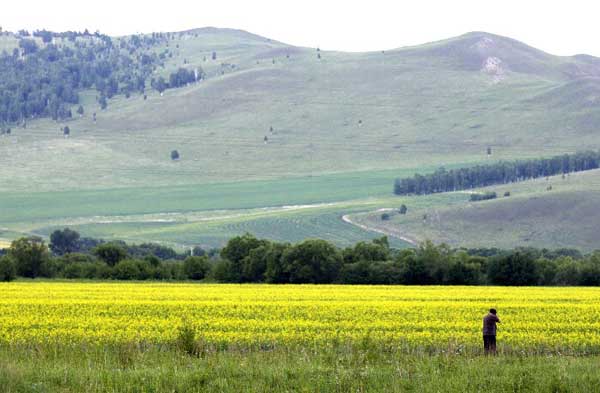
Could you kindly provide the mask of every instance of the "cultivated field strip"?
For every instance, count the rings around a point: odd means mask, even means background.
[[[321,286],[221,285],[146,283],[73,283],[17,282],[0,285],[0,341],[9,344],[28,343],[97,344],[139,342],[162,344],[174,341],[182,323],[190,324],[204,341],[227,345],[318,345],[335,342],[361,343],[367,340],[410,348],[471,348],[479,345],[481,338],[481,318],[489,307],[496,307],[502,320],[499,330],[499,339],[504,349],[532,352],[600,353],[600,288],[425,287],[385,286]]]

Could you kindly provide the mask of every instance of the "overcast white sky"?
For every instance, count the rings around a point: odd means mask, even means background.
[[[411,0],[372,0],[366,1],[342,0],[215,0],[203,1],[163,0],[159,1],[119,0],[2,0],[0,11],[0,25],[6,30],[46,28],[57,31],[90,29],[113,35],[120,35],[138,32],[176,31],[205,26],[229,27],[242,29],[290,44],[348,51],[378,50],[422,43],[458,35],[470,31],[485,31],[512,37],[554,54],[565,55],[584,53],[600,56],[600,25],[598,21],[600,3],[595,0],[544,1],[522,0],[487,1],[483,0]]]

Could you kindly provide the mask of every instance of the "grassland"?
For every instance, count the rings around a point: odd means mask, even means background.
[[[449,193],[462,196],[457,200],[445,200],[437,206],[433,204],[417,206],[404,216],[392,213],[389,221],[381,221],[381,212],[375,211],[350,215],[351,219],[358,224],[397,236],[402,235],[416,241],[431,239],[438,242],[445,242],[454,246],[489,247],[511,248],[517,246],[545,247],[551,249],[562,247],[574,247],[586,251],[596,250],[600,241],[600,229],[597,219],[597,206],[600,201],[600,171],[596,170],[568,175],[564,178],[560,176],[512,184],[489,187],[472,191],[477,192],[493,191],[500,195],[498,199],[479,202],[468,202],[468,193]],[[510,192],[510,197],[502,197],[506,191]]]
[[[182,355],[179,351],[165,348],[122,346],[97,350],[87,347],[58,347],[31,346],[27,347],[0,347],[0,383],[5,393],[66,392],[98,393],[103,392],[312,392],[481,392],[595,392],[600,384],[600,378],[597,371],[598,357],[541,356],[501,356],[489,358],[456,354],[409,354],[378,350],[374,347],[334,348],[317,347],[303,350],[214,351],[198,358]]]

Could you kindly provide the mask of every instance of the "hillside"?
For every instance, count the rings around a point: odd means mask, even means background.
[[[166,90],[163,95],[148,87],[146,99],[140,94],[110,98],[106,111],[99,108],[94,90],[79,93],[86,114],[66,121],[34,120],[25,129],[15,128],[10,136],[0,137],[0,190],[9,209],[0,213],[6,230],[35,231],[40,220],[47,226],[45,209],[53,210],[52,219],[78,216],[93,217],[106,213],[95,210],[96,202],[121,189],[137,197],[120,201],[113,214],[138,214],[139,206],[144,206],[143,213],[167,213],[184,210],[172,205],[182,187],[195,193],[185,207],[186,212],[204,211],[215,187],[229,190],[226,198],[235,198],[241,206],[227,205],[227,209],[245,207],[246,192],[252,194],[252,208],[390,196],[394,179],[400,174],[501,159],[547,156],[600,146],[597,129],[600,119],[600,60],[587,56],[559,57],[539,51],[515,40],[486,33],[473,33],[420,46],[368,53],[342,53],[295,47],[238,30],[207,28],[174,34],[168,45],[173,54],[155,74],[166,76],[178,68],[203,68],[207,78],[182,88]],[[45,201],[29,210],[40,214],[21,223],[12,216],[22,206],[21,200]],[[88,202],[78,197],[75,204],[65,204],[65,196],[86,190],[98,197]],[[340,187],[320,194],[325,180]],[[0,47],[9,47],[17,42],[2,36]],[[60,129],[68,124],[71,134],[66,139]],[[172,162],[170,152],[178,151],[181,159]],[[329,232],[326,225],[313,234]],[[296,224],[286,221],[285,228],[296,228]],[[158,53],[167,48],[160,45],[153,49]],[[491,158],[485,152],[492,147]]]
[[[381,220],[382,211],[352,215],[351,219],[356,223],[396,237],[404,237],[416,242],[430,239],[436,242],[445,242],[453,246],[508,248],[518,246],[528,246],[552,249],[564,247],[592,251],[597,249],[600,242],[600,224],[597,219],[597,207],[600,202],[600,169],[570,175],[564,178],[559,176],[513,184],[508,184],[484,188],[476,192],[494,191],[499,195],[498,199],[476,202],[468,202],[468,192],[449,193],[445,196],[455,195],[455,200],[443,199],[441,194],[437,203],[426,206],[410,206],[411,200],[407,200],[409,211],[405,216],[390,212],[391,220]],[[510,197],[502,197],[507,190],[511,193]]]
[[[151,89],[147,101],[139,95],[112,98],[106,111],[96,109],[93,93],[81,95],[87,115],[68,122],[72,137],[65,139],[59,129],[65,124],[42,120],[0,141],[2,189],[6,190],[44,190],[116,187],[135,184],[171,185],[245,179],[259,179],[376,169],[417,168],[425,164],[461,163],[484,160],[486,146],[494,147],[494,158],[548,155],[598,145],[595,126],[600,115],[595,103],[600,91],[596,77],[600,68],[595,62],[582,57],[564,58],[549,55],[512,40],[478,32],[421,47],[360,54],[321,52],[311,49],[292,47],[236,30],[200,29],[179,35],[168,45],[177,47],[174,58],[167,61],[165,74],[179,66],[194,67],[200,64],[208,76],[205,81],[185,88],[167,90],[162,97]],[[172,163],[168,154],[175,148],[182,154],[180,162]],[[216,61],[210,59],[212,51],[218,52]],[[98,112],[96,124],[89,114]]]

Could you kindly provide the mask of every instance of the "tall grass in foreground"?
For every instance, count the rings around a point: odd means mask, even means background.
[[[59,345],[0,346],[0,389],[3,393],[24,392],[295,392],[460,392],[477,391],[510,392],[592,392],[600,390],[600,357],[536,356],[502,355],[494,357],[448,353],[429,354],[425,352],[408,354],[391,350],[385,351],[366,342],[355,346],[345,345],[308,348],[279,348],[268,350],[241,348],[221,350],[209,347],[197,352],[173,345],[120,344],[111,346]]]

